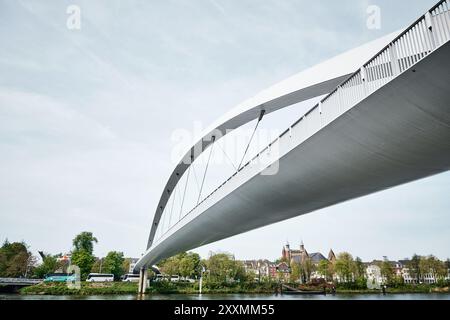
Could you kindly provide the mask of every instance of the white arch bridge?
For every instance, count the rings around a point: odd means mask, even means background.
[[[146,252],[136,264],[135,271],[143,270],[163,258],[260,227],[424,177],[450,170],[450,0],[445,0],[438,3],[407,28],[350,51],[300,73],[268,89],[240,105],[213,126],[189,149],[173,171],[163,191],[153,219]],[[210,153],[221,137],[244,124],[280,109],[324,94],[328,94],[288,128],[275,140],[244,165],[240,165],[231,176],[211,193],[203,195],[202,189],[208,166],[206,165],[196,203],[189,207],[185,203],[188,181],[194,177],[192,168],[200,155],[206,150]],[[181,205],[174,210],[175,198]]]

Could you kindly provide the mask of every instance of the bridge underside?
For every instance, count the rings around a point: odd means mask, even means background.
[[[366,195],[411,181],[450,170],[450,93],[448,88],[450,81],[450,46],[448,42],[415,65],[353,107],[279,159],[279,173],[269,176],[257,175],[248,180],[160,242],[153,245],[141,261],[149,265],[178,252],[191,249],[276,222],[284,220],[351,199]]]

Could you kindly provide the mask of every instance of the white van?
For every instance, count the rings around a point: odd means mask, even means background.
[[[88,276],[86,281],[89,282],[113,282],[114,280],[114,275],[112,274],[91,273],[90,273]]]
[[[155,280],[156,282],[167,281],[169,280],[169,276],[168,275],[158,274],[157,274],[155,278]]]
[[[124,275],[123,280],[121,281],[126,282],[139,282],[140,276],[139,274],[133,274],[132,273]]]
[[[170,277],[170,281],[173,282],[179,282],[180,280],[180,276],[178,275],[173,275]]]

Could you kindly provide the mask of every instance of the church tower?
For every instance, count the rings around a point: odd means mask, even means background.
[[[336,257],[332,249],[330,249],[328,256],[328,260],[332,263],[334,263],[336,261]]]
[[[289,243],[287,242],[285,246],[283,247],[282,254],[282,258],[287,261],[288,261],[288,263],[290,262],[291,258],[291,252]]]

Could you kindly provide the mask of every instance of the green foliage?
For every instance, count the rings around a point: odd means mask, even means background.
[[[75,249],[74,251],[78,251],[83,250],[92,255],[93,253],[93,249],[94,243],[96,243],[99,241],[93,236],[92,232],[88,232],[84,231],[86,232],[82,232],[76,236],[73,240],[73,245]]]
[[[200,258],[200,256],[196,253],[189,252],[181,257],[179,263],[179,274],[184,277],[189,277],[193,278],[198,277],[201,271]]]
[[[244,281],[247,279],[244,266],[241,262],[235,260],[231,254],[223,253],[219,253],[217,254],[211,253],[209,257],[205,262],[206,267],[208,271],[208,280],[215,282],[223,282]]]
[[[24,242],[15,242],[11,243],[6,240],[0,249],[0,277],[21,277],[25,276],[30,269],[34,265],[35,261],[31,253],[28,251],[27,246]]]
[[[114,294],[133,294],[137,293],[137,289],[138,287],[137,283],[120,282],[98,283],[91,283],[81,282],[81,289],[72,289],[68,287],[65,283],[43,283],[36,285],[23,288],[20,291],[21,294],[33,294],[56,295],[91,295]]]
[[[330,268],[332,264],[327,260],[321,260],[318,265],[317,267],[317,271],[328,280],[332,278],[331,268]]]
[[[77,266],[80,268],[81,278],[83,280],[85,280],[90,272],[94,264],[95,260],[94,256],[85,250],[81,249],[83,250],[77,250],[72,253],[72,257],[71,258],[72,264]]]
[[[445,278],[448,274],[448,268],[446,268],[446,264],[438,259],[434,256],[432,255],[428,255],[430,256],[420,258],[419,267],[420,269],[422,274],[428,273],[432,274],[435,278],[440,279],[441,279]]]
[[[124,273],[128,273],[131,263],[131,259],[127,258],[125,259],[124,260],[122,264],[122,268],[124,272]]]
[[[265,293],[269,294],[274,293],[278,285],[276,282],[263,282],[259,283],[253,282],[236,282],[232,283],[226,282],[221,282],[205,280],[202,287],[202,292],[211,294],[220,293],[224,294],[239,293]],[[182,283],[176,282],[163,281],[159,282],[152,282],[150,286],[147,290],[151,293],[155,293],[170,294],[174,293],[187,294],[198,294],[199,290],[199,283]]]
[[[166,259],[160,261],[158,265],[160,269],[164,274],[171,275],[179,275],[185,277],[195,278],[199,276],[201,271],[201,262],[200,257],[197,253],[189,252],[183,252],[176,255]]]
[[[353,281],[345,282],[341,282],[336,284],[336,289],[339,290],[366,290],[367,288],[367,283],[366,279],[360,277]]]
[[[123,265],[124,261],[125,260],[122,252],[112,251],[108,253],[103,262],[103,266],[102,271],[104,273],[110,273],[114,275],[115,280],[118,280],[124,273]]]
[[[341,252],[343,253],[338,254],[335,264],[335,271],[342,281],[347,282],[351,282],[353,278],[354,273],[353,273],[355,268],[354,265],[354,261],[352,255],[346,252]]]
[[[34,270],[34,276],[40,279],[43,279],[47,274],[52,273],[56,270],[61,267],[61,263],[57,263],[57,258],[56,256],[46,255],[41,265],[37,266]]]
[[[365,271],[365,267],[361,259],[362,258],[356,257],[354,264],[354,269],[356,278],[362,278],[364,279],[366,275]]]
[[[390,288],[401,288],[405,285],[403,277],[399,276],[394,276],[389,282],[388,280],[387,286]]]
[[[419,256],[416,254],[414,254],[407,266],[409,270],[409,273],[412,278],[416,279],[416,282],[419,283],[421,277],[420,262],[420,256]]]
[[[299,263],[295,262],[292,262],[294,263],[291,263],[291,269],[290,280],[291,282],[295,282],[300,279],[301,275],[301,267]]]
[[[380,271],[383,278],[386,279],[386,283],[388,284],[392,283],[393,280],[395,276],[393,267],[389,261],[382,261],[380,265]]]
[[[314,271],[315,267],[313,263],[312,263],[310,259],[306,258],[301,263],[297,262],[292,262],[291,265],[291,273],[290,278],[291,282],[295,282],[299,280],[302,282],[300,283],[306,283],[310,281],[311,273]]]
[[[81,279],[85,280],[91,271],[93,266],[95,262],[95,258],[93,255],[93,249],[94,243],[98,242],[97,238],[95,238],[91,232],[82,232],[73,239],[74,250],[72,253],[71,262],[80,268],[81,275]]]

